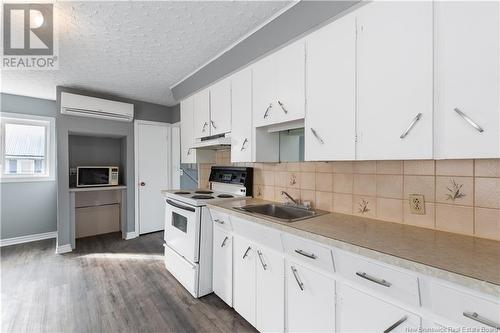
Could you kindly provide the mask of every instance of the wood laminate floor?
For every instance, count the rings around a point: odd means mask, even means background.
[[[194,299],[163,266],[163,232],[145,235],[129,241],[122,240],[119,233],[96,236],[77,240],[76,251],[62,255],[55,254],[55,240],[47,240],[5,247],[1,248],[1,332],[256,332],[253,327],[215,295],[211,294],[200,299]]]

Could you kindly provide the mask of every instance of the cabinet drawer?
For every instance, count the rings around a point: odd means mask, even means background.
[[[244,219],[231,215],[231,223],[234,233],[249,239],[258,244],[260,244],[268,247],[279,252],[283,252],[283,248],[280,235],[280,231],[264,226],[258,224],[254,222],[248,221]]]
[[[330,272],[335,272],[332,254],[330,249],[318,244],[299,237],[283,233],[283,244],[288,255],[301,261],[312,265],[327,271]]]
[[[381,293],[386,296],[394,298],[414,306],[420,306],[420,299],[418,279],[417,277],[377,263],[360,258],[341,251],[336,251],[335,256],[338,272],[342,275],[358,284],[368,287]]]
[[[229,216],[229,215],[226,214],[213,209],[210,209],[210,213],[212,218],[213,223],[224,229],[229,231],[232,230],[231,223]]]
[[[500,301],[493,301],[465,292],[435,282],[431,285],[432,305],[432,309],[434,313],[453,323],[463,325],[468,328],[493,328],[500,329]]]

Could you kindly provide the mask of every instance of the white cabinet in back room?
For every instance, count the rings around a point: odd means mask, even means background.
[[[357,155],[358,160],[424,159],[433,157],[433,3],[429,1],[409,2],[372,2],[360,8],[357,13],[357,132],[358,136]]]
[[[231,234],[222,228],[214,224],[213,233],[213,287],[214,293],[230,306],[233,306],[232,297],[233,290],[232,275],[233,264],[232,264],[233,238]]]
[[[252,151],[253,147],[252,142],[252,73],[250,68],[247,68],[233,75],[231,79],[232,91],[232,95],[231,110],[232,114],[231,119],[231,162],[252,162]]]
[[[288,332],[335,332],[335,281],[331,278],[321,273],[312,270],[296,263],[292,261],[288,261],[286,267],[286,320]]]
[[[231,132],[231,78],[227,78],[216,83],[210,87],[210,135],[216,135]]]
[[[355,160],[356,87],[355,83],[356,71],[356,22],[354,13],[350,13],[307,37],[306,43],[307,57],[306,93],[307,105],[305,123],[305,160]]]
[[[194,111],[194,120],[193,124],[194,132],[194,138],[198,139],[206,136],[210,136],[211,125],[210,122],[210,92],[208,88],[193,95]]]
[[[435,145],[437,158],[500,158],[500,50],[500,5],[498,1],[461,1],[457,2],[437,1],[435,5],[435,29],[436,111]]]
[[[285,122],[292,121],[304,118],[305,110],[305,41],[299,40],[266,57],[259,61],[252,67],[253,73],[253,118],[255,127],[267,126]]]

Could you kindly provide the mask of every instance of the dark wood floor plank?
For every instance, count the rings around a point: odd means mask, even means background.
[[[54,253],[55,240],[46,240],[1,248],[1,297],[2,307],[0,332],[6,332],[160,332],[202,332],[207,333],[230,332],[256,332],[254,328],[216,296],[212,294],[195,300],[165,268],[163,260],[163,233],[159,232],[124,242],[117,233],[77,239],[77,250],[60,256]]]

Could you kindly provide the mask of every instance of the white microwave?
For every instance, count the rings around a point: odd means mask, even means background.
[[[77,169],[77,173],[76,186],[79,187],[107,186],[115,186],[119,184],[119,168],[116,166],[78,166]]]

